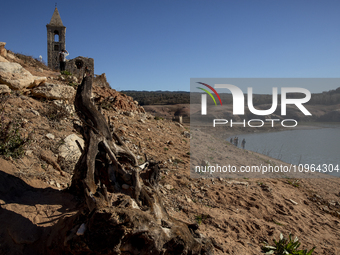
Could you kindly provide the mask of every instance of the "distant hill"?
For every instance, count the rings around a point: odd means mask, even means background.
[[[174,92],[170,91],[139,91],[132,90],[128,91],[120,91],[127,95],[132,97],[134,100],[138,101],[140,105],[162,105],[185,104],[189,104],[191,99],[191,103],[200,103],[200,93],[192,93],[184,91],[178,91]],[[307,104],[310,105],[331,105],[340,104],[340,86],[339,88],[325,92],[319,93],[313,93],[311,99]],[[253,94],[253,105],[272,104],[272,95],[264,94],[266,95],[258,94]],[[232,104],[232,98],[231,94],[225,93],[220,93],[221,99],[224,104]],[[301,97],[301,93],[288,93],[289,98],[297,98]],[[208,104],[213,104],[213,101],[208,100]],[[279,95],[278,104],[282,100]],[[245,93],[245,101],[247,98]]]
[[[123,93],[127,95],[132,97],[134,100],[138,101],[140,105],[163,105],[184,104],[189,104],[190,102],[190,92],[180,91],[175,92],[167,91],[135,91],[132,90],[128,91],[121,91],[121,93]]]

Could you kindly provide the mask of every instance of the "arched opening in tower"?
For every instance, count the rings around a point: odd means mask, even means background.
[[[59,32],[60,31],[56,30],[54,32],[54,42],[59,42]]]

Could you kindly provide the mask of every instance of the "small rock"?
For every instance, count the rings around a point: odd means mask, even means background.
[[[192,136],[189,131],[185,131],[184,130],[183,135],[185,138],[190,138],[191,140]]]
[[[129,111],[127,111],[123,113],[125,114],[125,115],[130,117],[134,117],[134,113]]]
[[[178,122],[176,122],[175,125],[177,125],[179,127],[183,128],[183,126]]]
[[[31,112],[35,114],[36,116],[40,116],[40,113],[37,111],[33,109],[31,109]]]
[[[298,205],[298,203],[291,199],[289,199],[290,202],[295,205]]]
[[[329,202],[329,206],[334,206],[335,208],[336,204],[334,201],[330,201],[332,202]]]
[[[324,209],[324,211],[329,213],[330,211],[328,207],[329,206],[324,206],[323,211]]]
[[[185,198],[187,202],[191,203],[193,201],[186,195],[185,194]]]
[[[49,133],[47,134],[46,135],[47,138],[52,140],[56,138],[55,137],[53,134]]]
[[[227,181],[228,184],[241,185],[247,186],[250,184],[248,182],[244,182],[234,181]]]
[[[173,186],[169,184],[164,185],[165,188],[169,190],[172,190],[173,188]]]
[[[79,235],[77,236],[82,235],[84,234],[86,230],[86,226],[84,222],[82,225],[81,223],[81,225],[77,231],[76,235]]]
[[[6,94],[11,92],[12,91],[8,86],[4,84],[0,84],[0,94]]]
[[[126,184],[124,184],[123,183],[122,188],[127,190],[127,188],[128,190],[130,186]]]
[[[33,154],[33,150],[27,150],[25,153],[26,156],[32,156]]]
[[[210,166],[210,165],[209,161],[205,160],[202,161],[202,166]]]
[[[57,188],[60,188],[62,186],[57,182],[56,184]]]

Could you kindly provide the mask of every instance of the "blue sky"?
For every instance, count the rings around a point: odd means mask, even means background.
[[[112,88],[119,90],[151,90],[190,91],[190,78],[266,78],[294,78],[298,77],[321,78],[340,77],[340,1],[288,0],[165,0],[135,0],[103,1],[75,0],[69,1],[59,0],[57,5],[61,18],[66,29],[66,49],[70,52],[69,58],[80,56],[95,58],[95,74],[105,73]],[[24,1],[11,0],[1,2],[1,18],[3,22],[0,41],[7,42],[6,48],[16,52],[31,55],[37,58],[41,55],[47,61],[47,44],[46,25],[50,22],[55,6],[55,1],[38,0]],[[320,92],[331,89],[324,86],[312,86],[307,88],[312,92]],[[258,88],[258,93],[267,93]]]

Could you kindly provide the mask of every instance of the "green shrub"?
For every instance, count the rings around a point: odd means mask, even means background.
[[[284,237],[283,236],[281,232],[280,236],[280,240],[278,242],[274,239],[273,239],[275,246],[270,246],[268,243],[264,242],[265,244],[262,248],[262,249],[265,253],[265,254],[286,255],[312,255],[313,252],[316,247],[313,247],[310,251],[304,250],[298,250],[298,248],[301,244],[296,236],[294,240],[292,238],[292,234],[290,233],[288,239]]]
[[[77,88],[79,84],[75,82],[69,82],[68,85],[76,89],[77,89]]]
[[[71,75],[73,74],[68,71],[67,70],[59,72],[63,75]]]
[[[53,122],[59,122],[64,119],[70,116],[69,115],[69,114],[67,110],[66,111],[66,106],[63,106],[59,107],[56,105],[52,103],[46,106],[44,112],[41,114],[44,116],[50,121]]]
[[[0,155],[3,155],[7,157],[18,158],[19,158],[24,155],[24,147],[29,141],[28,139],[24,138],[20,132],[21,127],[21,123],[18,120],[10,121],[6,123],[4,122],[4,118],[2,115],[0,125]]]
[[[6,102],[9,97],[7,96],[1,96],[0,99],[0,155],[3,155],[7,157],[17,158],[21,157],[24,153],[24,147],[29,141],[29,139],[24,138],[20,131],[21,131],[21,127],[23,123],[16,119],[11,120],[5,118],[5,108]]]
[[[196,222],[200,225],[203,221],[204,220],[209,219],[207,218],[211,218],[211,216],[207,214],[199,214],[201,215],[196,215],[195,218]]]

